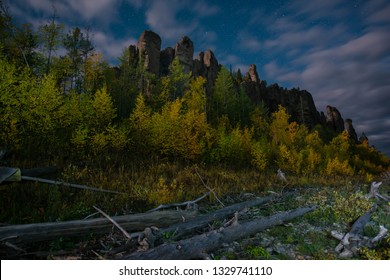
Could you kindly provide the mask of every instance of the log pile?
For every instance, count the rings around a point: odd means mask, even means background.
[[[258,207],[274,200],[277,195],[270,195],[227,206],[215,211],[201,215],[193,208],[186,210],[177,209],[173,210],[153,211],[138,214],[110,217],[101,210],[96,208],[105,217],[83,220],[49,223],[4,226],[0,228],[0,245],[14,251],[14,256],[23,257],[26,253],[25,248],[36,242],[46,242],[61,238],[80,237],[94,235],[105,235],[121,246],[112,247],[98,252],[103,252],[104,257],[93,251],[100,258],[127,259],[191,259],[208,258],[208,253],[220,247],[222,243],[227,243],[253,235],[267,228],[281,224],[310,212],[314,209],[310,207],[300,208],[290,211],[280,213],[266,217],[262,217],[246,221],[240,221],[240,213],[244,212],[251,207]],[[220,220],[220,226],[210,229],[210,224]],[[119,239],[119,235],[115,228],[119,229],[123,236]],[[159,209],[166,209],[170,205],[165,205]],[[169,240],[163,241],[163,237],[169,236]],[[36,256],[42,256],[43,252],[37,252]],[[190,205],[194,201],[190,203],[182,203],[179,205]]]

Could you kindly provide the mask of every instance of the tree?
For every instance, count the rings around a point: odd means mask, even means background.
[[[52,61],[52,57],[53,53],[60,47],[62,39],[64,26],[61,24],[57,24],[56,21],[57,17],[55,8],[53,5],[53,13],[48,23],[39,27],[39,40],[46,57],[46,66],[45,72],[47,75],[50,71]]]
[[[124,119],[129,117],[131,112],[134,108],[136,102],[137,96],[140,91],[138,87],[137,74],[137,70],[134,66],[129,63],[130,59],[130,54],[128,48],[123,48],[122,55],[118,58],[120,62],[119,68],[106,68],[104,72],[105,72],[105,80],[107,84],[108,89],[112,96],[114,104],[117,109],[118,117]]]
[[[184,73],[184,69],[179,60],[176,56],[172,62],[169,67],[169,75],[162,78],[162,90],[160,96],[160,102],[164,103],[167,101],[172,101],[178,98],[182,98],[187,88],[188,88],[192,73]]]
[[[237,122],[239,118],[239,111],[237,110],[239,101],[237,92],[236,92],[233,79],[227,68],[223,66],[220,70],[217,76],[212,97],[212,101],[213,111],[211,112],[215,121],[216,121],[223,115],[228,115],[230,122]]]
[[[63,41],[65,49],[67,50],[67,57],[69,58],[71,65],[70,87],[71,91],[73,89],[80,93],[84,90],[83,77],[83,69],[85,73],[84,65],[86,60],[93,50],[94,48],[90,40],[89,29],[87,29],[87,33],[86,37],[81,31],[80,28],[76,27],[69,32],[65,37]]]

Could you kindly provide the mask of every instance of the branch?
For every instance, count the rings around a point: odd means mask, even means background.
[[[61,186],[76,188],[88,190],[101,192],[119,194],[126,194],[121,192],[110,190],[96,188],[84,185],[75,184],[58,181],[40,178],[34,177],[25,176],[21,176],[22,181],[23,180],[27,180],[44,183],[56,185],[63,185]]]
[[[147,213],[157,211],[161,209],[164,209],[174,207],[179,207],[193,205],[200,201],[210,194],[210,192],[208,192],[206,193],[200,197],[192,201],[188,201],[180,203],[176,203],[164,205],[159,205],[159,206],[148,211],[147,212]]]
[[[125,229],[124,229],[114,220],[107,214],[103,211],[102,210],[95,206],[92,207],[99,212],[105,217],[119,229],[124,235],[127,239],[131,240],[131,236],[129,235]]]
[[[225,207],[224,203],[220,200],[214,191],[215,190],[213,190],[205,183],[203,179],[198,172],[196,168],[195,167],[195,171],[196,173],[200,179],[202,183],[206,188],[208,190],[213,194],[216,199],[221,205],[223,207]]]

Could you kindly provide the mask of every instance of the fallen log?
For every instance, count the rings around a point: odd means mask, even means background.
[[[255,199],[231,205],[226,207],[207,214],[201,215],[187,221],[182,222],[174,224],[166,228],[160,229],[159,234],[161,235],[170,236],[171,241],[182,239],[189,235],[200,232],[211,224],[216,221],[225,219],[230,218],[237,212],[252,207],[261,205],[271,201],[277,196],[274,195],[270,195],[265,197]],[[128,250],[130,247],[128,243],[124,245],[114,249],[109,252],[110,255],[115,255]],[[132,240],[138,239],[145,234],[140,232],[131,234]],[[151,243],[151,239],[147,241]],[[131,245],[137,246],[137,244],[133,244]],[[149,244],[154,246],[155,244]]]
[[[24,176],[38,177],[43,175],[54,174],[52,173],[56,173],[60,170],[56,167],[54,166],[51,166],[47,167],[40,167],[28,169],[21,169],[21,175]]]
[[[252,200],[239,203],[231,205],[215,211],[211,213],[195,217],[195,218],[189,221],[184,222],[169,226],[168,228],[162,229],[162,233],[173,233],[172,239],[177,240],[189,234],[193,233],[202,229],[206,227],[215,221],[221,220],[233,216],[235,212],[244,210],[243,209],[261,205],[271,201],[275,198],[275,195],[271,195],[261,198],[257,198]]]
[[[376,205],[368,211],[359,217],[354,223],[348,233],[344,234],[337,231],[331,231],[331,235],[337,239],[341,242],[336,246],[335,251],[343,258],[350,258],[358,255],[360,249],[365,247],[369,248],[373,248],[376,244],[386,236],[388,231],[384,226],[380,225],[379,228],[379,233],[374,238],[370,238],[364,235],[364,227],[370,220],[374,211],[377,209]]]
[[[45,223],[18,225],[0,227],[0,243],[8,242],[14,244],[27,243],[52,240],[62,237],[78,237],[87,236],[90,234],[106,234],[111,232],[113,226],[111,222],[105,218],[98,218],[94,219],[69,221],[61,222]],[[121,227],[128,231],[140,231],[151,226],[164,227],[184,220],[188,220],[196,216],[195,211],[163,211],[161,212],[136,214],[112,217]]]
[[[121,259],[135,259],[139,260],[160,259],[195,259],[204,258],[206,254],[219,248],[223,243],[227,243],[253,235],[258,232],[271,227],[282,224],[288,221],[303,215],[315,209],[314,207],[306,207],[304,208],[300,208],[290,211],[279,213],[275,215],[254,220],[240,224],[235,223],[235,225],[227,228],[223,228],[190,238],[170,243],[169,242],[144,252],[139,252],[128,255],[122,256]]]

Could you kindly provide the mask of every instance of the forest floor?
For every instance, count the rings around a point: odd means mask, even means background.
[[[347,233],[356,219],[377,204],[377,208],[364,228],[364,235],[371,238],[378,234],[380,224],[390,230],[390,204],[367,198],[371,184],[360,179],[342,178],[319,178],[287,175],[287,182],[279,182],[275,174],[261,175],[252,170],[237,171],[220,168],[211,170],[196,166],[182,167],[164,164],[160,164],[140,173],[133,169],[117,169],[116,174],[110,174],[111,169],[102,173],[92,168],[77,168],[70,166],[58,175],[62,180],[95,185],[100,181],[100,186],[126,192],[125,196],[92,193],[84,190],[75,190],[60,186],[47,186],[37,183],[14,183],[0,186],[2,210],[0,225],[61,221],[82,219],[96,212],[91,205],[97,205],[112,216],[146,211],[159,205],[191,200],[207,192],[206,187],[214,192],[198,203],[199,214],[207,214],[222,208],[221,202],[226,206],[275,193],[276,198],[268,203],[242,210],[238,214],[238,223],[306,206],[316,206],[315,210],[289,222],[266,229],[248,237],[224,244],[218,249],[208,253],[209,258],[214,259],[340,259],[340,254],[334,250],[339,243],[330,233],[335,230],[341,233]],[[24,259],[108,259],[116,257],[106,253],[111,249],[123,245],[126,241],[118,230],[113,228],[111,234],[83,236],[77,239],[63,238],[37,244],[28,244],[20,250],[0,244],[0,258],[5,259],[11,258]],[[390,239],[388,234],[376,247],[361,249],[352,259],[390,259]],[[204,228],[203,233],[217,229],[226,223],[228,219],[214,221]],[[379,191],[387,196],[390,192],[390,184],[383,184]],[[162,240],[166,243],[172,242],[170,234],[164,234]]]

